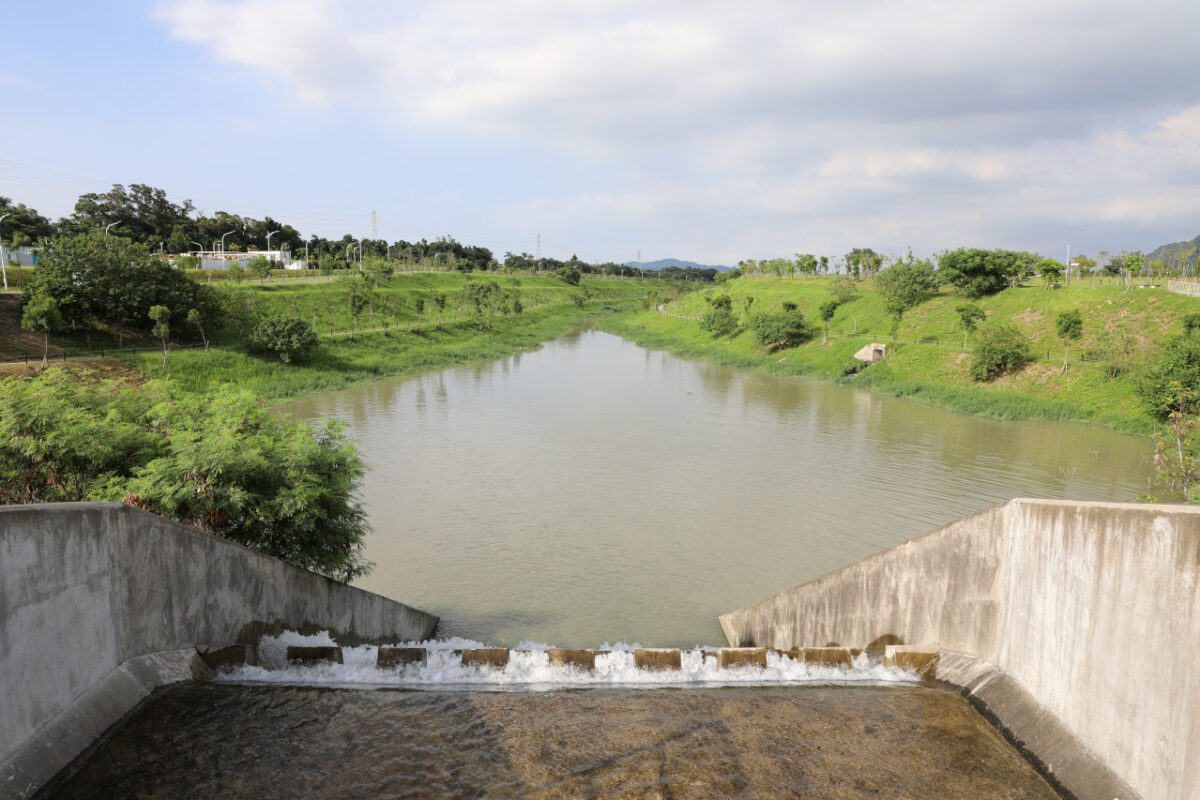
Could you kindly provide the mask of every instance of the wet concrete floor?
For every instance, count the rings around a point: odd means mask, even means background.
[[[1059,798],[1046,781],[958,694],[931,687],[842,686],[690,689],[601,689],[542,691],[408,691],[199,684],[163,690],[98,747],[74,776],[41,795],[58,798],[642,798]]]

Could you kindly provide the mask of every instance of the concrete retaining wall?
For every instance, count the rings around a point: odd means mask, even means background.
[[[383,597],[349,587],[135,508],[108,502],[1,507],[0,515],[0,797],[27,797],[157,686],[187,678],[204,664],[195,661],[196,652],[255,640],[260,633],[287,628],[307,632],[328,629],[343,644],[380,643],[423,639],[432,632],[438,618]]]
[[[887,636],[908,643],[930,644],[986,663],[958,682],[972,692],[996,681],[978,676],[997,669],[1016,685],[1007,693],[995,692],[990,710],[1015,737],[1026,742],[1045,726],[1028,707],[1049,714],[1066,733],[1029,750],[1077,797],[1200,798],[1200,507],[1014,499],[719,619],[730,645],[785,648],[831,642],[862,648]],[[1009,713],[1004,708],[1003,694],[1012,695]],[[1077,753],[1080,745],[1100,762]]]

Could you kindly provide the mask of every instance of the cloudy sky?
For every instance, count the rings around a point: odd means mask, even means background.
[[[546,255],[618,261],[672,257],[717,264],[805,251],[836,256],[855,246],[923,253],[965,245],[1030,249],[1049,255],[1152,247],[1200,234],[1200,1],[972,0],[675,2],[496,0],[193,0],[6,4],[4,57],[0,62],[0,193],[55,217],[69,213],[77,195],[119,183],[147,182],[203,210],[274,216],[308,233],[368,235],[372,209],[378,212],[380,235],[390,239],[450,236],[497,251],[532,251],[539,232]]]

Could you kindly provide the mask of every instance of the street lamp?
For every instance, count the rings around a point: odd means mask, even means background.
[[[358,261],[361,272],[362,270],[362,245],[363,239],[359,239],[357,243],[358,249]]]
[[[109,229],[115,225],[121,224],[118,222],[114,222],[107,225],[104,230],[106,236],[110,235],[109,233]]]
[[[270,252],[270,240],[271,236],[281,231],[277,230],[275,231],[269,231],[266,235],[266,250]]]
[[[225,237],[237,231],[236,229],[225,233],[221,237],[221,251],[223,254],[225,250],[224,243]]]
[[[0,271],[3,275],[3,283],[4,291],[8,291],[6,264],[7,266],[7,253],[0,244]],[[0,222],[3,222],[4,219],[11,215],[11,213],[6,213],[0,216]]]

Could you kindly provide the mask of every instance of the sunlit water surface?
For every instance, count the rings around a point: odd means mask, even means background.
[[[404,378],[388,379],[291,403],[282,410],[305,419],[342,419],[370,468],[363,492],[374,530],[365,548],[375,570],[356,584],[442,616],[442,632],[506,646],[529,640],[569,647],[623,641],[663,647],[723,643],[715,617],[1013,496],[1127,501],[1145,490],[1151,471],[1151,441],[1081,424],[992,421],[842,386],[684,360],[597,331],[583,331],[510,358]]]

